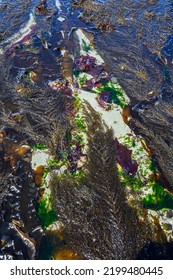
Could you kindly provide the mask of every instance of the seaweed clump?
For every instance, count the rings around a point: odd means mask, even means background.
[[[36,259],[45,237],[42,225],[45,227],[56,219],[55,213],[45,210],[43,200],[40,206],[39,213],[36,212],[36,205],[38,202],[40,194],[39,192],[40,178],[34,181],[34,173],[31,166],[32,151],[30,147],[49,148],[50,153],[54,154],[63,149],[66,143],[64,139],[69,127],[66,113],[67,109],[64,98],[60,92],[49,91],[49,89],[36,86],[28,85],[28,91],[19,91],[15,83],[10,74],[10,62],[4,64],[3,57],[0,66],[0,103],[1,107],[0,118],[0,215],[0,255],[2,258],[21,259]],[[44,215],[44,221],[40,221]]]
[[[163,186],[156,182],[152,182],[152,193],[147,195],[144,199],[143,197],[143,203],[145,208],[156,210],[165,209],[173,209],[173,195],[166,190],[164,190]]]
[[[87,127],[88,147],[87,155],[88,159],[83,170],[85,175],[81,178],[77,178],[70,175],[62,174],[58,177],[52,178],[52,187],[54,207],[58,214],[64,225],[64,237],[70,247],[78,253],[82,254],[84,259],[135,259],[140,250],[145,244],[146,237],[150,230],[147,227],[147,222],[141,222],[138,217],[136,212],[127,204],[125,190],[121,185],[117,176],[116,168],[116,147],[112,129],[108,128],[102,121],[99,114],[88,104],[84,110]]]
[[[173,59],[172,30],[172,10],[170,1],[134,1],[126,0],[122,1],[118,0],[114,1],[110,0],[102,5],[96,5],[95,1],[79,1],[78,6],[83,7],[83,20],[94,23],[96,27],[104,18],[108,16],[115,28],[111,33],[107,32],[100,32],[96,34],[95,39],[97,43],[97,48],[109,69],[117,78],[119,83],[130,99],[132,111],[131,127],[134,129],[136,134],[141,134],[150,144],[151,148],[155,150],[155,155],[161,170],[164,174],[167,180],[167,186],[171,191],[173,188],[173,177],[172,150],[173,144],[172,131],[173,97],[172,92],[173,72],[172,57]]]
[[[1,106],[0,119],[0,123],[1,127],[5,126],[14,130],[26,140],[31,146],[39,144],[49,148],[52,153],[53,154],[61,150],[65,140],[65,136],[68,131],[70,126],[67,118],[68,104],[71,104],[71,99],[64,95],[59,91],[53,91],[43,85],[39,86],[30,84],[25,86],[29,90],[29,92],[18,90],[18,85],[15,84],[10,74],[10,61],[6,67],[2,59],[0,70],[0,102]]]
[[[73,1],[73,5],[76,7],[82,7],[84,10],[81,16],[81,18],[85,19],[88,22],[86,23],[90,23],[93,21],[95,22],[96,28],[100,30],[102,32],[109,32],[113,31],[115,27],[113,23],[111,18],[109,16],[105,11],[106,6],[98,3],[95,2],[97,1],[89,0],[90,1],[83,0],[81,1]],[[103,19],[99,20],[101,16],[102,18]]]

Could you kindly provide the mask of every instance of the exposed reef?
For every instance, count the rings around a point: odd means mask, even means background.
[[[64,225],[63,233],[66,240],[73,249],[81,254],[87,259],[135,259],[144,245],[147,239],[153,235],[151,230],[144,211],[143,216],[144,221],[140,220],[135,210],[130,207],[126,201],[126,196],[125,191],[118,178],[117,173],[116,159],[117,151],[113,135],[113,131],[106,126],[102,121],[98,113],[87,103],[85,111],[85,118],[87,125],[88,148],[87,153],[88,158],[84,167],[84,174],[82,178],[76,178],[71,175],[62,175],[58,178],[52,179],[52,190],[54,199],[54,206],[57,210],[57,212]]]
[[[99,1],[32,1],[28,0],[18,8],[19,1],[4,1],[0,5],[2,29],[0,31],[0,168],[0,257],[14,259],[159,259],[173,259],[172,242],[173,238],[172,149],[172,108],[172,35],[168,36],[172,31],[172,13],[170,1],[129,1]]]
[[[171,4],[166,1],[128,1],[110,1],[105,4],[96,4],[95,1],[78,1],[75,6],[83,8],[82,18],[88,22],[92,22],[100,32],[96,34],[95,39],[97,43],[97,48],[108,66],[110,71],[117,77],[120,84],[130,98],[132,111],[131,127],[135,127],[135,132],[142,135],[149,141],[150,145],[153,150],[160,167],[169,183],[169,189],[173,191],[173,179],[172,148],[173,144],[172,133],[172,63],[172,40],[170,35],[172,31],[172,15]],[[109,31],[102,26],[105,20],[110,22],[112,27]]]

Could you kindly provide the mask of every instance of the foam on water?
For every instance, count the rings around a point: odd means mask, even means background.
[[[59,0],[55,0],[55,4],[59,11],[59,12],[62,11],[61,6],[61,4]]]
[[[28,34],[33,30],[31,28],[36,24],[35,21],[34,17],[32,12],[31,11],[29,19],[25,26],[20,29],[19,32],[16,33],[5,42],[10,43],[16,44],[14,43],[16,43],[20,40],[21,40]]]

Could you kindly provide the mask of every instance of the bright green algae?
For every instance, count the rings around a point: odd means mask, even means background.
[[[47,200],[43,197],[39,203],[38,210],[38,215],[43,224],[44,229],[46,228],[54,222],[57,221],[57,215],[55,211],[53,210],[55,209],[48,209],[47,204]]]
[[[173,195],[168,192],[169,191],[164,190],[163,186],[156,182],[153,182],[151,183],[152,187],[152,193],[147,195],[147,196],[143,198],[143,203],[144,207],[150,209],[154,210],[169,209],[173,209]]]

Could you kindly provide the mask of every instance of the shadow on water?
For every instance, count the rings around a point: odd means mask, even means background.
[[[173,244],[168,242],[162,244],[153,242],[149,240],[146,243],[146,244],[140,252],[137,257],[137,260],[173,260]]]

